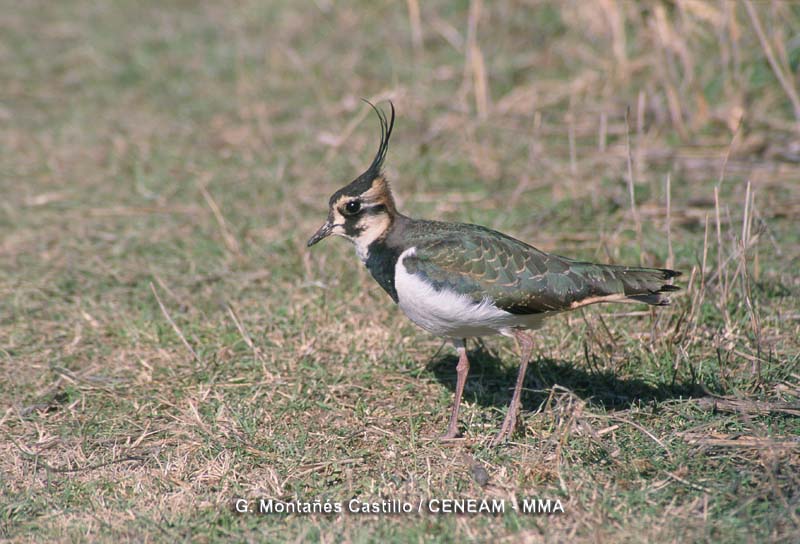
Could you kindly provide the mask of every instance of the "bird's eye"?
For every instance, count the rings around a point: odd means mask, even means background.
[[[345,205],[345,209],[348,214],[353,215],[359,212],[361,208],[361,204],[359,200],[354,200],[349,202]]]

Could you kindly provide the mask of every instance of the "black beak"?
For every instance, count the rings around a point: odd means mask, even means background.
[[[307,242],[307,246],[310,247],[314,245],[331,234],[333,226],[330,222],[325,222]]]

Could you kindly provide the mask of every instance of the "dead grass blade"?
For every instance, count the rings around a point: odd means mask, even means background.
[[[775,55],[773,48],[764,32],[759,16],[751,0],[743,0],[752,24],[770,66],[784,91],[791,102],[794,110],[795,117],[798,122],[798,128],[800,131],[800,97],[796,88],[779,63]]]
[[[635,182],[632,161],[632,154],[630,138],[630,108],[628,108],[625,115],[626,129],[627,173],[627,183],[631,209],[636,229],[636,234],[640,257],[640,265],[644,265],[643,242],[643,237],[641,219],[635,201]]]
[[[217,223],[225,245],[232,254],[239,256],[241,255],[241,250],[238,242],[231,232],[219,206],[207,189],[206,183],[198,183],[200,191],[213,214]]]
[[[793,403],[757,401],[759,400],[733,398],[719,397],[705,397],[693,400],[692,402],[702,409],[723,412],[737,413],[755,415],[765,415],[777,413],[800,417],[800,405]]]
[[[198,363],[202,363],[202,361],[196,352],[172,318],[166,308],[158,294],[154,284],[150,282],[149,286],[164,316],[167,320],[186,348]]]
[[[800,449],[800,438],[796,437],[767,437],[749,436],[737,434],[705,433],[697,433],[690,432],[686,433],[681,433],[681,437],[689,444],[695,445],[715,447],[760,449],[772,451]]]
[[[422,51],[423,44],[423,40],[420,5],[418,0],[407,0],[407,7],[411,32],[411,42],[415,53],[419,55]]]

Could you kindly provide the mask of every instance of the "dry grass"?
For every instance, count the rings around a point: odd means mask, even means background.
[[[800,182],[797,109],[800,11],[791,3],[677,2],[408,2],[392,4],[273,3],[27,2],[0,11],[0,399],[0,537],[15,540],[297,540],[703,541],[788,541],[800,539],[800,279]],[[364,168],[374,150],[377,128],[360,98],[394,100],[400,114],[387,166],[401,206],[409,215],[483,223],[562,254],[601,261],[670,265],[685,272],[685,290],[667,310],[606,306],[579,311],[543,329],[523,404],[525,431],[504,449],[486,446],[502,418],[516,371],[514,349],[505,339],[474,346],[462,417],[468,439],[450,446],[431,439],[444,429],[454,386],[455,357],[404,319],[340,240],[307,251],[303,243],[323,219],[328,195]],[[553,516],[247,516],[231,511],[236,497],[286,499],[559,498],[567,512]]]

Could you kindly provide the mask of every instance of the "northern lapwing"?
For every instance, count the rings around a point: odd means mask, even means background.
[[[503,233],[479,225],[412,219],[399,212],[382,169],[395,119],[395,109],[390,101],[391,118],[370,103],[380,119],[381,137],[377,153],[366,171],[330,197],[328,219],[308,241],[309,248],[330,235],[342,236],[353,242],[358,256],[376,280],[409,319],[432,334],[451,340],[458,353],[455,399],[444,439],[457,438],[459,408],[469,368],[465,339],[498,334],[516,338],[521,360],[513,394],[503,424],[492,445],[498,444],[510,437],[515,428],[523,383],[534,341],[527,331],[539,328],[547,318],[594,303],[615,302],[636,302],[659,306],[669,304],[666,294],[679,288],[667,282],[681,273],[674,270],[595,264],[546,253]]]

